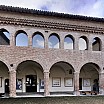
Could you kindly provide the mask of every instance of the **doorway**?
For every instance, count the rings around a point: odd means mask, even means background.
[[[82,78],[79,78],[79,90],[82,90]]]
[[[26,75],[26,92],[37,92],[37,76],[35,75]]]
[[[9,93],[9,79],[5,79],[5,93]]]

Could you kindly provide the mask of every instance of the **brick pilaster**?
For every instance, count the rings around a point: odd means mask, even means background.
[[[10,93],[10,97],[16,97],[16,71],[15,70],[11,70],[10,72],[9,70],[9,87]]]
[[[79,72],[74,72],[74,93],[77,97],[78,96],[80,95],[79,88]]]
[[[44,96],[49,96],[50,95],[49,88],[49,72],[44,72]]]

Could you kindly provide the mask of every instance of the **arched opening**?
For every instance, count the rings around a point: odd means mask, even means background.
[[[22,31],[24,30],[19,30],[16,34],[16,44],[15,42],[16,46],[28,46],[28,37],[26,33],[27,32]]]
[[[16,88],[16,92],[44,92],[44,80],[43,73],[43,69],[40,64],[36,62],[31,60],[26,60],[28,61],[24,61],[18,65],[17,70],[17,79]]]
[[[40,48],[44,48],[44,38],[42,34],[43,33],[37,32],[35,33],[34,34],[32,40],[32,46],[35,47]]]
[[[8,72],[9,70],[5,63],[4,64],[1,60],[0,63],[0,93],[9,93],[9,76]]]
[[[93,40],[92,45],[92,50],[95,51],[101,51],[101,40],[97,37],[96,36]]]
[[[82,35],[79,39],[79,50],[88,50],[88,41],[87,37],[83,36]]]
[[[51,48],[59,48],[60,39],[58,35],[56,33],[52,33],[49,37],[48,43],[48,47]]]
[[[63,62],[58,62],[53,65],[52,66],[50,70],[50,92],[54,93],[55,92],[62,92],[63,93],[68,92],[66,93],[70,92],[69,93],[74,91],[74,84],[73,80],[74,82],[73,78],[75,78],[73,76],[74,70],[72,66],[73,65],[68,64],[70,63],[65,62],[61,61]]]
[[[84,91],[95,91],[94,95],[95,93],[96,95],[99,91],[99,83],[98,85],[99,79],[99,73],[100,69],[98,65],[94,63],[88,63],[84,65],[83,65],[80,71],[79,80],[79,90]]]
[[[64,40],[64,49],[74,49],[74,40],[72,36],[71,35],[67,35]]]
[[[10,45],[10,33],[5,29],[0,29],[0,45]]]

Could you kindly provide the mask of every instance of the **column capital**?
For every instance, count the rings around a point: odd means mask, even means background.
[[[75,71],[74,74],[79,74],[81,72]]]
[[[16,73],[16,70],[10,70],[9,73]]]
[[[104,74],[104,72],[99,72],[99,75]]]
[[[44,71],[44,73],[51,73],[48,71]]]

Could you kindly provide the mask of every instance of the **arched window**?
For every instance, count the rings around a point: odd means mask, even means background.
[[[10,45],[10,33],[5,29],[0,29],[0,45]]]
[[[33,37],[32,40],[32,46],[35,47],[40,48],[44,48],[44,38],[42,34],[38,32],[36,32]]]
[[[93,40],[92,45],[92,50],[95,51],[101,51],[101,40],[97,37],[96,36]]]
[[[88,40],[85,36],[81,36],[79,40],[79,50],[88,50]]]
[[[16,35],[16,46],[28,46],[28,37],[26,33],[27,32],[25,32],[21,30],[19,30]]]
[[[74,49],[74,40],[72,36],[70,35],[69,35],[65,37],[64,42],[64,49]]]
[[[48,44],[49,48],[59,48],[59,44],[60,40],[58,35],[54,33],[49,36]]]

